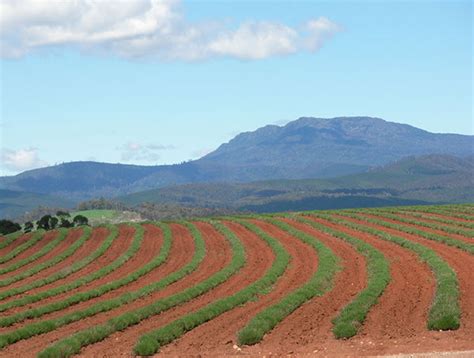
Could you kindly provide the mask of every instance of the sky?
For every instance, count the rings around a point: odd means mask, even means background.
[[[147,165],[176,163],[199,158],[240,133],[271,124],[281,125],[301,117],[370,116],[412,125],[433,132],[473,134],[472,29],[473,10],[471,1],[238,1],[189,1],[167,0],[110,1],[2,0],[0,4],[0,132],[0,175],[11,175],[34,168],[80,160]]]

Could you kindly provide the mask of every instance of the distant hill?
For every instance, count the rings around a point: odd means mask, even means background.
[[[474,157],[462,158],[445,155],[426,155],[428,156],[409,157],[388,165],[376,168],[366,173],[351,175],[328,179],[290,180],[265,181],[240,184],[216,183],[191,184],[146,191],[129,195],[119,198],[125,204],[134,205],[144,202],[234,208],[261,212],[270,211],[302,210],[370,206],[405,205],[431,203],[458,203],[474,201]]]
[[[75,204],[71,201],[63,198],[43,194],[24,192],[0,189],[0,218],[15,218],[22,215],[27,212],[37,208],[39,206],[58,208],[71,208]]]
[[[0,178],[0,188],[18,191],[27,191],[63,197],[75,202],[100,196],[113,197],[145,190],[190,183],[241,182],[282,179],[326,178],[365,172],[371,168],[392,162],[407,156],[437,153],[465,157],[473,154],[474,137],[454,134],[434,134],[408,125],[389,122],[377,118],[363,117],[347,117],[330,119],[301,118],[284,126],[267,126],[252,132],[242,133],[213,152],[198,160],[181,164],[158,166],[144,166],[87,162],[75,162],[29,171],[13,176]]]

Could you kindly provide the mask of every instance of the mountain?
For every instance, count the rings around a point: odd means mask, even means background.
[[[55,197],[45,194],[41,194],[28,192],[24,192],[0,189],[0,218],[15,218],[20,216],[27,212],[35,209],[39,206],[58,208],[70,208],[74,206],[74,202],[63,198]]]
[[[474,157],[460,158],[447,155],[425,155],[427,156],[408,157],[391,164],[373,169],[366,173],[351,175],[328,179],[296,180],[278,180],[236,184],[226,183],[211,183],[191,184],[146,191],[129,195],[119,198],[124,204],[133,205],[145,202],[191,206],[221,207],[262,212],[269,211],[304,210],[370,206],[405,205],[433,203],[458,203],[474,201]]]
[[[371,168],[392,162],[407,156],[438,153],[465,157],[473,154],[474,136],[431,133],[408,125],[388,122],[378,118],[362,117],[341,117],[331,119],[301,118],[284,126],[270,125],[251,132],[242,133],[213,152],[197,160],[176,165],[144,166],[87,162],[74,162],[25,172],[14,176],[0,178],[0,188],[11,190],[34,192],[63,197],[74,201],[78,201],[99,196],[112,197],[152,189],[188,183],[231,182],[246,182],[275,179],[326,178],[365,172]]]

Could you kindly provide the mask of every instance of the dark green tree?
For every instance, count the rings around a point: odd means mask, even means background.
[[[75,226],[88,225],[88,221],[87,217],[86,217],[82,215],[76,215],[73,219]]]
[[[56,228],[58,224],[59,220],[57,217],[51,217],[50,220],[50,229],[52,230]]]
[[[29,221],[24,224],[24,232],[26,233],[31,232],[34,228],[34,224],[30,221]]]
[[[50,223],[51,217],[52,219],[51,215],[45,215],[39,219],[36,224],[38,229],[50,230],[51,228]]]
[[[63,228],[70,228],[74,226],[74,224],[67,219],[63,217],[62,219],[61,217],[61,221],[59,226]]]
[[[56,212],[56,216],[61,217],[70,217],[70,213],[66,211],[59,210]]]
[[[17,223],[13,222],[12,221],[3,219],[4,220],[0,220],[0,234],[4,235],[8,234],[21,230],[21,226]]]

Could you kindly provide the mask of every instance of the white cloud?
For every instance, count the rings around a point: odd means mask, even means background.
[[[30,148],[16,150],[12,150],[4,148],[2,149],[1,160],[1,165],[2,169],[13,172],[19,172],[36,168],[45,166],[48,164],[40,159],[37,148],[30,147]]]
[[[53,0],[1,0],[0,5],[0,25],[2,30],[0,37],[1,53],[3,57],[21,57],[35,50],[69,46],[76,47],[83,51],[97,52],[127,58],[147,58],[163,60],[199,60],[216,57],[231,57],[250,60],[262,59],[278,55],[287,55],[302,51],[316,52],[324,43],[340,30],[339,26],[324,17],[310,20],[299,28],[294,28],[283,24],[263,21],[241,23],[232,29],[220,22],[190,23],[185,20],[178,0],[137,0],[133,1],[121,0],[110,1],[104,0],[77,0],[73,1]]]
[[[175,148],[173,145],[148,144],[145,145],[134,142],[130,142],[126,144],[119,147],[118,149],[121,150],[121,160],[127,162],[134,162],[138,161],[151,163],[155,163],[161,158],[160,151],[171,150]]]

